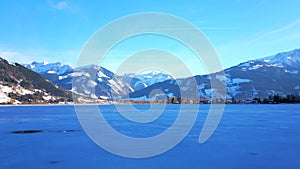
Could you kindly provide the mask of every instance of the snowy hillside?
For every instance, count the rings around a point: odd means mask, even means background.
[[[44,78],[39,74],[32,71],[19,64],[15,63],[10,63],[5,60],[0,58],[0,104],[8,104],[31,103],[54,103],[70,101],[72,100],[72,96],[71,92],[66,91],[56,86],[48,80]]]
[[[285,52],[279,53],[273,56],[272,56],[257,60],[258,61],[262,61],[266,63],[266,64],[270,66],[285,67],[291,68],[292,67],[299,68],[300,62],[300,49],[296,49],[294,50],[289,52]]]
[[[243,71],[253,70],[258,69],[264,67],[268,67],[283,68],[286,72],[291,73],[297,74],[297,72],[300,66],[300,49],[295,49],[295,50],[288,52],[279,53],[275,55],[267,57],[261,59],[253,60],[248,61],[238,65]]]

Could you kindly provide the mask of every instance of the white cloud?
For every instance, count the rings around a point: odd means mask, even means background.
[[[52,7],[56,9],[61,10],[68,8],[68,3],[65,1],[60,1],[57,3],[56,4],[49,0],[50,1],[48,1],[51,6]]]

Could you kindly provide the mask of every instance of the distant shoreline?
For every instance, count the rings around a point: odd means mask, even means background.
[[[22,106],[26,107],[26,106],[30,107],[28,106],[78,106],[83,105],[81,106],[92,105],[143,105],[158,104],[175,105],[179,105],[181,104],[176,104],[158,103],[72,103],[68,104],[0,104],[0,107],[7,107]],[[223,104],[228,105],[291,105],[300,104],[300,103],[270,103],[266,104],[248,103],[237,103],[233,104],[229,103],[224,103]],[[206,105],[217,104],[221,104],[223,103],[211,103],[205,104],[202,103],[197,105]],[[197,104],[189,104],[191,105],[195,105]],[[187,103],[182,103],[185,104]]]
[[[0,104],[0,107],[9,106],[67,106],[82,105],[112,105],[108,103],[103,104],[91,103],[92,104],[85,103],[81,103],[83,104]]]

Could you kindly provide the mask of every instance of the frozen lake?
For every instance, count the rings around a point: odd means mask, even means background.
[[[0,106],[0,169],[18,169],[22,168],[31,169],[44,169],[61,168],[80,169],[84,168],[91,169],[101,168],[106,169],[177,169],[251,169],[255,168],[274,169],[300,169],[300,105],[226,105],[223,117],[216,131],[210,139],[203,144],[198,144],[198,138],[210,105],[201,105],[196,123],[185,139],[174,148],[167,152],[155,157],[140,159],[133,159],[116,156],[104,150],[94,143],[85,133],[79,123],[73,106]],[[167,129],[175,121],[180,105],[167,105],[165,112],[156,120],[148,124],[133,124],[118,114],[116,109],[110,105],[101,105],[100,108],[108,122],[121,133],[133,137],[143,138],[156,135]],[[147,110],[149,105],[134,105],[138,110]],[[33,133],[23,133],[24,130]]]

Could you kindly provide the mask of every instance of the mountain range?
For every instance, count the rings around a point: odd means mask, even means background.
[[[176,79],[169,75],[161,72],[151,72],[143,74],[133,74],[117,75],[110,71],[98,65],[89,65],[82,67],[75,68],[69,65],[58,63],[34,62],[22,65],[18,64],[12,64],[2,59],[0,63],[4,63],[11,69],[22,69],[21,72],[30,70],[38,74],[47,79],[40,83],[51,83],[58,90],[64,89],[64,91],[59,91],[65,95],[72,92],[84,97],[101,100],[110,100],[114,99],[121,100],[128,99],[137,101],[158,100],[165,100],[169,98],[176,97],[180,98],[183,91],[188,99],[203,98],[210,99],[216,91],[210,87],[211,78],[217,78],[220,83],[226,85],[227,94],[227,99],[240,99],[265,98],[271,95],[280,95],[295,94],[299,95],[300,91],[300,49],[296,49],[291,51],[279,53],[275,55],[255,60],[251,60],[229,68],[224,70],[225,75],[219,75],[218,72],[210,74],[184,78]],[[9,80],[1,80],[2,96],[7,95],[3,91],[4,86],[9,85]],[[199,96],[195,96],[195,91],[192,90],[191,81],[195,82],[197,92]],[[28,83],[35,87],[35,82],[29,80]],[[17,85],[21,82],[16,79],[12,82]],[[6,77],[7,75],[2,73],[1,77]]]
[[[90,97],[97,98],[110,99],[114,96],[122,100],[122,96],[129,96],[130,99],[137,100],[141,100],[156,99],[150,97],[151,92],[156,89],[164,92],[167,97],[180,97],[180,90],[187,90],[191,88],[190,83],[191,78],[195,79],[197,84],[198,92],[201,98],[210,98],[214,89],[211,89],[210,80],[214,74],[204,75],[199,75],[192,77],[179,79],[175,79],[169,75],[158,72],[153,72],[146,74],[127,74],[119,76],[104,68],[96,65],[91,65],[75,69],[69,66],[58,63],[52,63],[50,64],[34,62],[25,66],[39,73],[50,80],[57,85],[65,89],[80,93]],[[300,78],[299,74],[300,68],[300,49],[295,49],[294,51],[279,53],[275,55],[255,60],[251,60],[229,68],[224,70],[226,77],[217,77],[219,81],[226,84],[227,94],[227,98],[244,99],[258,97],[262,98],[276,94],[281,95],[299,93],[300,89]],[[72,87],[72,80],[76,80],[77,86],[80,84],[81,87],[76,87],[76,85]],[[178,83],[182,84],[179,89]]]
[[[211,95],[214,89],[211,89],[210,82],[210,78],[216,75],[220,82],[226,83],[227,95],[227,99],[242,99],[265,98],[271,95],[280,95],[282,96],[290,94],[300,95],[300,49],[295,49],[294,51],[279,53],[275,55],[255,60],[251,60],[229,68],[224,70],[225,77],[221,76],[218,77],[218,73],[207,75],[198,75],[193,77],[196,81],[201,98],[211,98]],[[165,92],[169,95],[180,97],[175,81],[179,82],[184,85],[180,88],[185,89],[189,89],[189,78],[185,78],[185,79],[169,80],[159,83],[154,84],[153,86],[136,91],[129,95],[133,98],[143,98],[149,95],[153,89],[159,89]]]

